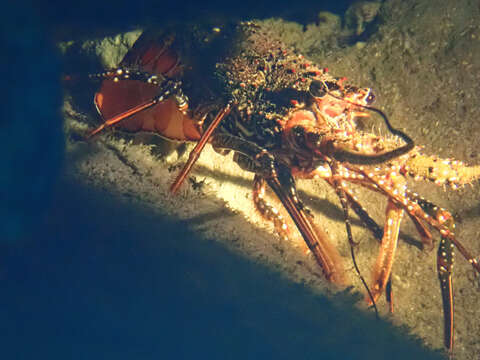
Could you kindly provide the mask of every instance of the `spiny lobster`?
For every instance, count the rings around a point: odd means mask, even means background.
[[[288,236],[288,227],[280,211],[267,202],[265,195],[266,183],[272,189],[289,214],[328,280],[338,284],[345,284],[346,280],[341,257],[329,241],[326,233],[316,226],[310,213],[298,197],[294,178],[314,179],[321,178],[334,188],[341,202],[355,266],[354,245],[348,213],[350,207],[382,244],[373,271],[373,283],[368,289],[367,301],[373,305],[384,290],[391,297],[390,279],[401,222],[405,214],[412,220],[424,245],[433,246],[431,227],[440,233],[437,266],[443,302],[445,331],[444,342],[448,350],[453,348],[453,301],[452,274],[454,247],[480,273],[480,263],[455,237],[452,214],[407,189],[406,178],[425,179],[454,189],[480,179],[480,166],[466,166],[462,162],[425,155],[409,136],[391,126],[385,114],[372,106],[374,96],[370,88],[358,88],[330,75],[295,51],[287,48],[258,22],[244,22],[211,31],[195,27],[173,32],[145,31],[117,68],[91,76],[101,81],[100,89],[95,95],[95,105],[104,122],[88,135],[93,136],[109,126],[132,132],[149,131],[171,140],[197,142],[187,163],[172,185],[171,192],[177,191],[208,142],[220,153],[234,151],[234,161],[243,169],[254,173],[253,202],[261,216],[272,222],[280,235]],[[369,215],[352,192],[349,183],[356,184],[385,196],[387,200],[386,219],[383,230]],[[386,137],[364,131],[359,127],[359,121],[373,112],[382,118],[392,136]]]

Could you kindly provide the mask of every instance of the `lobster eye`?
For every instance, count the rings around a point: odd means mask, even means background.
[[[312,132],[308,132],[306,135],[306,139],[308,144],[311,146],[316,147],[320,146],[322,138],[322,136],[318,133]]]
[[[305,135],[305,131],[303,127],[297,125],[292,128],[293,133],[296,138],[302,141],[303,141]]]
[[[325,83],[317,80],[313,80],[310,85],[309,91],[312,96],[316,98],[320,98],[325,96],[328,91],[328,89]]]
[[[375,96],[371,90],[369,88],[369,90],[366,97],[365,96],[365,101],[367,105],[369,105],[373,103],[375,99]]]

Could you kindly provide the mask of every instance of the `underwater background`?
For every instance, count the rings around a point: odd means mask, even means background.
[[[280,38],[315,61],[358,84],[374,88],[379,103],[397,125],[426,147],[426,152],[478,164],[480,52],[480,10],[476,2],[466,0],[434,5],[429,1],[314,1],[231,2],[85,1],[79,3],[31,2],[6,3],[2,16],[2,127],[0,144],[5,165],[0,177],[0,355],[2,359],[60,358],[171,359],[211,358],[216,359],[338,359],[391,358],[442,359],[443,323],[434,252],[423,252],[413,245],[416,233],[408,228],[403,234],[396,265],[396,312],[390,317],[384,303],[380,321],[363,305],[360,287],[337,292],[315,273],[313,259],[304,259],[302,252],[273,238],[270,230],[251,223],[229,200],[219,199],[208,188],[202,195],[189,190],[175,199],[164,194],[170,177],[167,169],[157,171],[141,145],[114,150],[109,142],[78,142],[71,133],[69,124],[82,118],[82,111],[65,109],[63,73],[101,71],[99,58],[92,60],[92,48],[77,53],[61,52],[58,44],[84,44],[152,25],[236,21],[257,18],[277,27]],[[456,358],[478,360],[480,331],[479,306],[480,284],[460,256],[454,277],[456,294]],[[451,193],[422,184],[416,189],[455,214],[462,242],[474,251],[479,251],[478,186]],[[304,188],[317,218],[326,218],[331,237],[344,242],[344,228],[335,198],[325,190]],[[251,181],[228,174],[222,176],[202,163],[195,175],[217,190],[216,182],[238,182],[243,196],[250,191]],[[377,245],[357,221],[354,237],[366,245],[363,265],[367,274]],[[381,220],[383,209],[365,195],[363,200]],[[92,88],[86,86],[84,97],[92,99]]]

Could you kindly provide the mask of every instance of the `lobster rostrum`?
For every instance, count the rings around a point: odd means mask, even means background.
[[[344,79],[335,78],[291,49],[287,48],[259,23],[246,22],[209,31],[194,27],[176,32],[145,31],[117,68],[93,76],[102,82],[94,100],[103,122],[90,136],[110,126],[131,132],[148,131],[172,140],[197,142],[187,163],[170,188],[176,193],[207,142],[220,152],[234,151],[234,160],[243,169],[254,173],[253,200],[260,215],[273,223],[278,233],[287,237],[290,231],[280,211],[267,202],[265,195],[266,184],[272,189],[292,219],[328,280],[338,284],[345,284],[346,280],[341,257],[331,244],[325,232],[316,225],[309,211],[302,203],[296,191],[295,178],[323,179],[336,190],[343,208],[348,238],[353,253],[354,243],[351,233],[348,211],[352,209],[380,242],[380,251],[372,272],[372,284],[366,287],[368,291],[367,301],[373,306],[384,290],[391,297],[390,279],[401,222],[405,215],[411,218],[425,246],[433,246],[431,228],[440,233],[437,266],[442,295],[445,327],[445,347],[453,348],[453,299],[452,274],[454,247],[480,274],[480,262],[455,238],[453,217],[450,213],[407,189],[406,180],[408,176],[456,188],[480,178],[480,166],[469,167],[458,161],[424,155],[407,135],[391,126],[383,112],[370,106],[375,99],[371,89],[352,86]],[[386,219],[383,229],[373,220],[354,195],[348,184],[356,184],[385,196],[387,200]],[[358,121],[374,112],[384,121],[391,135],[382,136],[362,130]]]

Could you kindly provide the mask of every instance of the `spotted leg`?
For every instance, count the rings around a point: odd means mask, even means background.
[[[295,183],[290,170],[287,166],[277,161],[273,155],[266,150],[253,143],[238,137],[226,134],[213,134],[211,143],[215,148],[232,150],[243,155],[242,160],[244,169],[254,172],[260,177],[264,179],[280,200],[296,225],[311,252],[322,269],[325,276],[329,281],[340,284],[344,284],[344,273],[340,256],[337,251],[330,243],[327,234],[313,224],[310,216],[306,213],[297,196]]]
[[[354,180],[360,184],[365,186],[366,184],[362,182],[365,178],[364,176],[357,176],[353,173],[347,176],[348,172],[344,171],[340,171],[340,165],[335,172],[324,167],[307,172],[299,171],[295,172],[297,177],[310,179],[315,178],[322,178],[330,185],[334,188],[339,195],[342,202],[342,206],[345,214],[345,207],[350,206],[372,233],[377,240],[381,242],[384,237],[384,231],[370,216],[364,208],[360,204],[352,192],[347,186],[345,182]],[[387,301],[390,306],[390,311],[393,312],[393,296],[391,274],[388,277],[385,288]],[[374,304],[373,298],[370,294],[370,289],[366,286],[371,303]],[[349,239],[350,244],[354,245],[353,239]],[[342,196],[347,201],[346,205],[342,200]],[[375,187],[367,186],[373,190],[377,190]],[[347,234],[348,232],[349,224],[347,223]],[[352,253],[352,259],[355,263],[353,254]],[[353,253],[353,248],[351,245],[351,249]],[[337,181],[333,181],[335,177]]]
[[[407,212],[414,222],[420,234],[431,238],[431,234],[426,229],[424,223],[429,225],[438,230],[441,236],[437,259],[437,269],[441,287],[444,318],[444,343],[447,349],[452,350],[454,340],[453,331],[454,315],[453,292],[452,274],[453,262],[453,250],[455,246],[460,252],[471,264],[477,272],[480,272],[480,267],[477,259],[472,256],[468,251],[454,236],[454,230],[455,226],[451,214],[445,210],[436,206],[418,195],[407,191],[400,197],[398,193],[395,193],[379,182],[370,177],[375,184],[377,189],[389,196],[389,202],[392,202],[398,209],[402,209]]]
[[[253,192],[253,200],[256,208],[262,217],[269,221],[273,223],[276,231],[282,238],[287,239],[289,238],[289,229],[283,217],[279,211],[273,206],[269,204],[265,198],[265,179],[258,175],[255,175],[254,181]]]
[[[444,320],[444,344],[447,349],[452,350],[454,341],[454,310],[453,289],[452,274],[454,258],[454,244],[447,235],[449,234],[453,235],[455,226],[453,219],[450,213],[415,194],[411,194],[416,202],[426,214],[437,221],[442,228],[441,232],[441,238],[437,254],[437,271],[440,283],[442,297]]]
[[[442,236],[441,239],[437,255],[437,269],[442,296],[444,319],[444,344],[449,350],[453,350],[454,336],[454,311],[453,288],[452,275],[454,251],[453,250],[454,246],[449,238]]]

